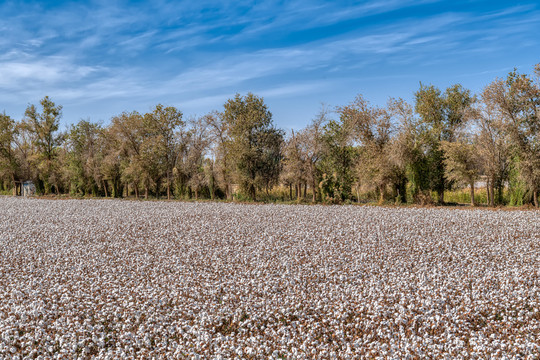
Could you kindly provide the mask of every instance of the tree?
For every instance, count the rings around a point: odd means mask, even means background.
[[[18,163],[14,148],[15,139],[17,134],[16,122],[4,113],[0,115],[0,181],[7,177],[12,183],[15,196],[17,189],[17,182],[18,180],[17,175]]]
[[[283,139],[283,132],[275,128],[272,123],[272,115],[265,104],[263,99],[249,92],[244,98],[237,93],[234,99],[230,99],[224,104],[223,120],[227,124],[230,140],[228,144],[235,171],[235,175],[242,188],[252,199],[256,200],[256,189],[263,186],[267,188],[277,181],[281,157],[281,143]]]
[[[352,170],[356,153],[352,143],[351,130],[348,123],[345,123],[341,117],[340,121],[332,120],[328,121],[324,127],[323,133],[324,145],[323,157],[321,162],[322,178],[320,185],[321,190],[324,201],[337,202],[343,201],[351,198],[351,190],[354,177]]]
[[[143,117],[137,112],[129,113],[125,112],[112,118],[111,125],[104,134],[104,138],[106,149],[102,170],[104,176],[103,185],[107,197],[107,179],[115,183],[123,182],[132,184],[137,198],[141,195],[139,190],[141,186],[145,189],[145,198],[148,198],[148,192],[150,184],[150,178],[144,167],[142,159],[142,146],[144,139],[144,130]]]
[[[320,163],[324,153],[324,140],[323,135],[324,127],[328,121],[328,117],[329,109],[324,105],[322,105],[320,110],[316,117],[311,122],[308,126],[300,131],[297,136],[298,143],[300,150],[304,157],[306,162],[305,167],[307,181],[310,182],[312,190],[312,201],[316,202],[318,190],[321,179]]]
[[[392,125],[390,113],[383,109],[371,106],[360,94],[352,103],[344,107],[339,108],[340,116],[342,120],[352,131],[352,137],[359,146],[359,155],[356,165],[357,173],[357,177],[361,183],[368,187],[373,187],[379,194],[379,202],[383,201],[387,186],[392,181],[394,173],[394,166],[390,160],[389,153],[391,142]]]
[[[33,162],[38,170],[38,180],[42,182],[45,193],[49,192],[53,185],[59,194],[57,166],[56,159],[59,146],[63,143],[64,135],[58,132],[59,128],[59,120],[61,117],[62,106],[56,106],[54,102],[47,96],[40,101],[43,110],[40,114],[34,105],[29,105],[25,112],[25,118],[23,124],[32,136],[32,140],[37,152]]]
[[[232,157],[230,144],[231,142],[230,133],[228,123],[224,121],[223,114],[216,111],[206,114],[204,118],[207,125],[210,144],[209,144],[211,152],[213,156],[213,173],[216,174],[216,180],[224,190],[227,199],[232,199],[232,192],[231,188],[233,172],[231,168]]]
[[[101,186],[103,176],[101,170],[102,160],[103,162],[102,134],[103,130],[99,124],[94,124],[87,120],[80,120],[78,124],[71,126],[70,130],[67,136],[67,171],[72,187],[71,191],[75,193],[79,192],[83,194],[91,193],[96,196]]]
[[[471,144],[464,141],[454,141],[456,142],[443,141],[441,144],[443,150],[445,154],[444,162],[445,166],[446,176],[449,180],[453,181],[467,183],[470,187],[470,197],[471,205],[475,207],[475,182],[478,178],[480,170],[480,159],[477,150],[474,145]]]
[[[526,194],[535,206],[539,206],[538,195],[540,188],[540,89],[539,82],[524,74],[520,74],[515,70],[507,76],[506,81],[498,79],[491,84],[485,93],[485,98],[502,117],[505,130],[510,140],[511,145],[510,149],[512,158],[510,174],[516,177],[510,179],[510,183],[521,183],[525,186]],[[537,64],[536,68],[537,76],[540,70]]]
[[[282,154],[283,152],[282,170],[280,175],[281,181],[284,185],[289,187],[289,196],[291,200],[293,199],[292,192],[292,188],[294,184],[297,201],[300,200],[302,184],[306,182],[306,160],[299,144],[299,135],[292,131],[291,134],[283,143]]]
[[[493,206],[503,203],[503,189],[505,181],[508,179],[511,163],[511,146],[508,134],[508,122],[497,103],[498,94],[504,91],[504,83],[500,80],[496,80],[485,87],[480,97],[480,102],[476,110],[476,121],[477,131],[475,139],[476,148],[481,159],[482,170],[487,179],[486,184],[488,205]]]
[[[171,185],[173,172],[178,154],[178,133],[184,125],[182,118],[182,112],[174,107],[168,107],[158,104],[155,108],[153,112],[145,114],[144,119],[144,124],[147,132],[146,147],[154,156],[152,157],[158,162],[153,164],[160,166],[160,170],[165,173],[162,176],[166,177],[167,199],[171,199]],[[159,188],[155,191],[159,192]]]
[[[467,118],[466,114],[475,99],[470,95],[470,91],[457,84],[447,88],[444,94],[437,88],[431,85],[427,87],[420,83],[420,88],[415,94],[416,102],[415,109],[421,118],[425,133],[424,137],[427,147],[426,155],[428,172],[430,176],[429,180],[431,189],[435,190],[438,194],[439,203],[444,203],[444,190],[448,188],[450,184],[445,177],[444,154],[441,148],[441,141],[454,141],[455,133],[458,128],[463,125]]]
[[[194,118],[189,121],[190,128],[185,137],[185,157],[181,164],[181,168],[186,177],[188,186],[195,195],[195,199],[198,199],[201,189],[207,185],[209,185],[205,170],[205,155],[208,150],[209,145],[208,126],[204,118]]]

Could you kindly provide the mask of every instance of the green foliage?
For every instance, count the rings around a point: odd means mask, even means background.
[[[415,94],[416,103],[415,109],[424,124],[422,137],[424,141],[425,149],[424,153],[425,157],[425,162],[427,172],[422,173],[428,176],[429,188],[436,191],[439,195],[439,201],[443,203],[443,198],[444,190],[449,188],[450,184],[446,177],[446,171],[444,161],[444,153],[441,147],[441,141],[454,141],[457,129],[467,120],[465,116],[466,112],[474,101],[469,90],[465,89],[460,85],[454,85],[450,87],[442,95],[441,91],[432,85],[426,86],[420,84],[420,88]]]
[[[356,151],[350,141],[350,132],[346,125],[342,122],[338,122],[334,120],[330,120],[324,127],[323,137],[324,145],[324,151],[321,163],[321,169],[324,185],[320,187],[323,195],[323,200],[328,199],[332,201],[343,201],[351,198],[352,192],[352,185],[354,181],[353,168]]]
[[[527,193],[527,186],[526,182],[522,178],[519,169],[520,162],[518,158],[514,158],[512,164],[509,174],[508,200],[509,206],[523,206],[527,199],[526,197]]]
[[[35,155],[32,162],[37,171],[37,182],[36,186],[38,190],[44,189],[45,194],[50,193],[53,186],[58,194],[60,184],[59,165],[57,161],[60,146],[64,140],[64,134],[58,132],[59,128],[59,122],[61,115],[62,106],[56,106],[54,102],[47,96],[40,101],[42,108],[41,114],[34,105],[29,105],[25,112],[25,120],[22,125],[32,136],[32,142],[36,149]]]
[[[102,129],[100,125],[92,123],[87,120],[82,120],[77,124],[72,126],[67,135],[67,139],[68,152],[66,157],[67,175],[71,184],[71,194],[77,194],[84,195],[91,194],[94,196],[98,195],[98,190],[102,179],[101,168],[101,164],[103,159],[102,136]]]
[[[13,145],[17,132],[15,121],[5,114],[0,114],[0,181],[8,179],[11,181],[15,180],[17,169],[19,165],[13,149]]]
[[[471,204],[470,190],[467,188],[461,188],[457,189],[445,191],[445,201],[449,204]],[[475,188],[475,202],[480,205],[487,205],[487,190],[484,188]]]
[[[227,101],[224,106],[223,118],[228,127],[230,138],[228,145],[235,168],[236,177],[243,191],[247,193],[252,199],[256,199],[256,188],[268,188],[277,183],[279,177],[281,156],[281,145],[283,141],[283,131],[275,128],[272,122],[272,115],[265,104],[263,99],[249,92],[244,98],[238,94],[233,98]]]

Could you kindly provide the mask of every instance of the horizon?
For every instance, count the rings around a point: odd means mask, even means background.
[[[383,106],[389,97],[400,97],[410,102],[420,83],[431,84],[443,89],[458,82],[475,94],[497,77],[504,77],[516,67],[520,73],[531,74],[538,59],[540,20],[540,5],[530,0],[511,6],[501,1],[421,1],[389,1],[366,1],[353,5],[348,2],[329,3],[312,1],[276,2],[260,4],[228,2],[115,2],[93,1],[88,4],[64,2],[6,2],[0,5],[2,37],[0,41],[0,111],[17,120],[21,119],[28,104],[37,104],[46,95],[63,108],[62,129],[83,119],[108,124],[112,117],[126,111],[148,112],[159,103],[177,107],[186,118],[220,110],[227,99],[250,92],[262,97],[272,114],[275,125],[286,130],[303,128],[318,113],[321,102],[332,106],[347,105],[360,93],[373,104]]]

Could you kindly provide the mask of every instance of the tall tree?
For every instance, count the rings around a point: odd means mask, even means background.
[[[233,172],[231,164],[232,160],[231,146],[230,145],[231,141],[228,123],[224,120],[223,113],[215,111],[208,114],[204,117],[209,132],[210,148],[213,158],[213,172],[216,176],[216,180],[223,189],[227,199],[232,199],[232,188],[231,190]]]
[[[440,204],[444,203],[444,192],[450,185],[445,176],[444,154],[441,148],[441,141],[454,141],[455,136],[455,132],[467,119],[467,113],[474,100],[469,90],[465,89],[459,84],[447,88],[444,94],[437,88],[431,85],[427,86],[421,84],[419,89],[415,94],[416,102],[415,109],[422,121],[426,132],[425,136],[428,146],[427,151],[428,169],[430,176],[430,188],[438,193],[438,200]]]
[[[527,75],[518,73],[514,70],[508,76],[505,82],[499,81],[496,89],[490,94],[492,99],[506,118],[509,124],[507,128],[513,144],[514,166],[519,170],[519,176],[526,185],[529,197],[537,208],[539,205],[538,194],[540,187],[540,84]],[[538,64],[535,72],[540,72]]]
[[[102,183],[102,175],[101,168],[103,157],[102,140],[102,127],[98,124],[92,123],[87,120],[81,120],[75,125],[71,126],[70,130],[67,136],[67,169],[71,183],[72,192],[86,194],[90,193],[96,196]]]
[[[7,179],[12,183],[15,195],[17,191],[17,182],[18,180],[17,175],[18,163],[14,147],[15,145],[15,140],[17,133],[17,129],[15,121],[10,117],[4,113],[0,115],[0,180]]]
[[[302,152],[306,162],[305,167],[307,181],[309,181],[312,189],[312,201],[316,202],[319,187],[318,185],[321,180],[321,175],[320,162],[323,157],[324,145],[324,139],[323,135],[324,127],[329,120],[329,109],[323,104],[319,112],[309,125],[298,133],[297,137],[300,150]]]
[[[227,124],[231,140],[229,141],[230,151],[234,164],[236,176],[242,188],[252,199],[256,200],[256,189],[264,186],[268,187],[278,180],[281,155],[280,149],[283,138],[283,132],[274,127],[272,121],[272,115],[261,97],[248,93],[244,98],[238,94],[233,98],[227,101],[224,106],[223,119]]]
[[[339,121],[333,120],[328,121],[324,127],[323,140],[324,138],[324,146],[323,157],[321,162],[322,178],[320,185],[322,195],[324,201],[338,202],[346,200],[351,198],[352,185],[354,180],[353,167],[356,156],[356,151],[352,144],[352,140],[350,124],[341,117]]]
[[[495,80],[483,89],[475,116],[477,129],[475,142],[478,153],[481,158],[481,163],[483,171],[486,177],[486,184],[488,205],[493,206],[503,203],[503,190],[505,182],[508,180],[511,163],[511,143],[508,131],[509,121],[502,111],[498,104],[498,100],[501,93],[504,93],[504,82],[500,80]]]
[[[38,180],[42,182],[45,193],[48,193],[53,185],[57,193],[59,192],[58,184],[57,167],[56,158],[58,154],[58,148],[62,143],[64,138],[63,134],[59,133],[59,121],[61,117],[62,106],[56,106],[54,102],[47,96],[40,101],[42,108],[41,114],[34,105],[29,105],[25,112],[25,118],[23,123],[32,136],[32,140],[37,152],[35,159],[35,164],[38,170]]]
[[[301,196],[301,188],[303,183],[307,181],[306,176],[306,161],[304,153],[300,147],[299,140],[299,135],[293,131],[291,131],[291,135],[284,141],[282,152],[284,157],[282,162],[281,181],[284,185],[289,187],[289,196],[292,201],[292,188],[294,185],[297,200],[300,200]]]
[[[150,185],[150,177],[145,169],[142,159],[142,149],[144,138],[144,125],[142,115],[137,112],[128,113],[126,112],[112,118],[111,124],[104,133],[104,138],[106,146],[106,151],[102,168],[104,176],[103,183],[107,197],[107,181],[131,183],[135,191],[137,199],[140,194],[139,188],[143,187],[145,191],[145,197],[148,198],[148,192]],[[117,178],[120,173],[120,179]]]
[[[161,169],[166,180],[167,198],[171,199],[171,189],[173,170],[177,159],[179,146],[178,141],[179,138],[178,133],[182,129],[185,124],[182,120],[182,112],[174,107],[168,107],[158,104],[155,108],[153,112],[145,114],[144,119],[145,126],[148,132],[147,148],[152,149],[151,153],[156,155],[155,157],[159,164],[154,163],[154,165],[161,165]]]
[[[372,106],[359,94],[352,103],[346,106],[339,108],[340,116],[343,120],[352,130],[352,136],[359,148],[359,155],[356,166],[357,172],[357,177],[363,184],[374,188],[379,194],[379,201],[383,202],[387,186],[392,181],[393,175],[394,167],[389,157],[390,153],[389,148],[391,141],[392,126],[390,113],[384,109]]]
[[[207,172],[205,168],[205,156],[208,150],[210,141],[209,140],[208,124],[203,116],[202,118],[194,118],[189,120],[189,130],[185,137],[185,155],[181,165],[182,170],[186,177],[188,186],[195,195],[195,199],[198,199],[202,188],[209,184],[207,177]]]

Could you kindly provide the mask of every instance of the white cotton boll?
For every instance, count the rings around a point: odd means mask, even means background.
[[[77,200],[53,201],[4,198],[0,204],[0,233],[7,234],[0,244],[0,274],[0,298],[0,330],[0,344],[0,357],[12,358],[11,346],[42,351],[70,351],[68,357],[84,356],[149,358],[153,357],[176,358],[225,358],[266,356],[296,358],[390,357],[450,357],[458,351],[465,357],[497,356],[511,358],[515,352],[533,356],[539,352],[532,335],[540,328],[536,284],[539,279],[534,251],[538,232],[537,212],[464,211],[460,210],[342,206],[302,206],[177,203]],[[13,225],[31,211],[30,224],[23,227]],[[501,328],[512,328],[512,335],[502,338]]]

